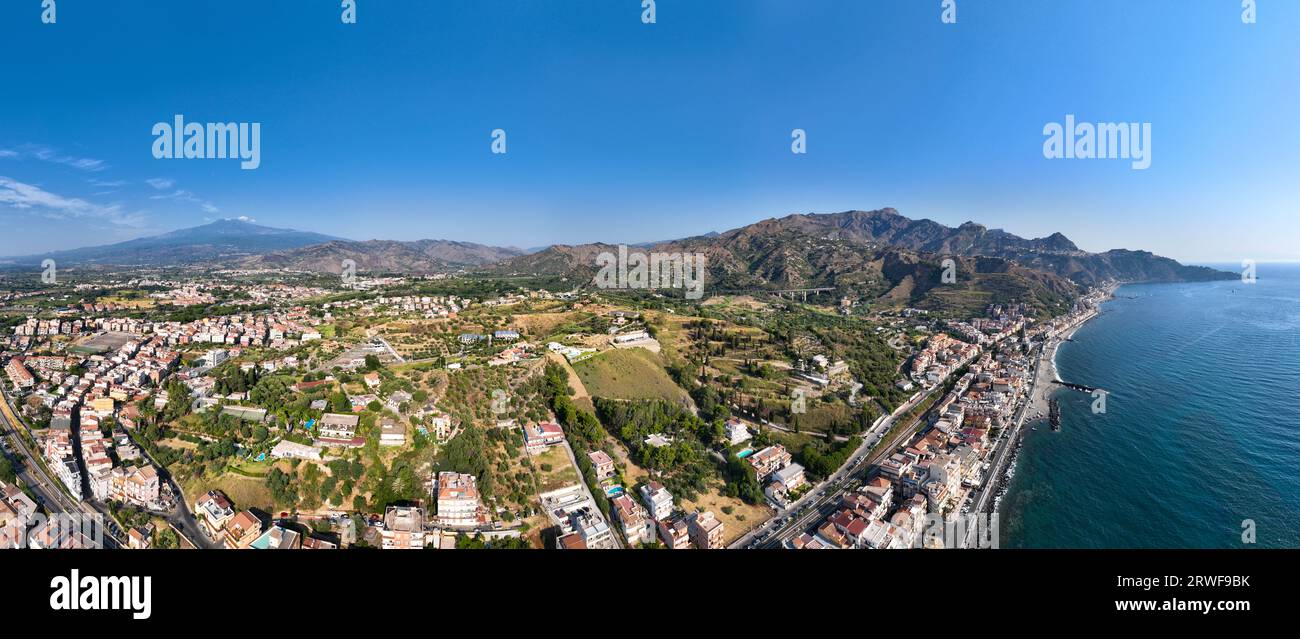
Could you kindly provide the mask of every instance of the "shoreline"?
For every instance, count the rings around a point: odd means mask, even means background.
[[[1102,304],[1113,299],[1116,291],[1123,284],[1114,284],[1106,289],[1104,298],[1098,302],[1097,308],[1063,330],[1043,346],[1042,360],[1036,373],[1033,394],[1030,399],[1026,415],[1034,413],[1047,413],[1049,399],[1059,385],[1052,382],[1057,381],[1064,382],[1060,375],[1056,358],[1061,346],[1086,324],[1099,316]],[[1050,366],[1050,376],[1045,376],[1046,371],[1043,364]]]
[[[1031,393],[1020,419],[1013,425],[1009,440],[1002,445],[1011,446],[1005,468],[995,468],[997,483],[990,509],[993,515],[998,515],[1002,499],[1008,491],[1015,474],[1015,470],[1025,434],[1023,428],[1025,424],[1044,419],[1049,410],[1049,400],[1060,387],[1055,381],[1062,381],[1056,363],[1056,356],[1060,347],[1083,326],[1100,315],[1101,305],[1113,299],[1116,291],[1123,284],[1113,284],[1105,289],[1105,297],[1099,301],[1095,310],[1087,314],[1052,338],[1044,345],[1040,354]],[[1036,414],[1042,417],[1031,417]]]

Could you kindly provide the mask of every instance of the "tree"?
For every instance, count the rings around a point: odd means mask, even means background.
[[[292,508],[297,505],[299,499],[295,479],[292,475],[285,473],[278,468],[272,468],[267,477],[267,485],[277,506]]]
[[[343,413],[351,412],[351,405],[346,395],[341,392],[336,392],[330,396],[330,407],[334,412]]]
[[[173,549],[179,547],[179,541],[175,533],[170,529],[165,528],[159,531],[156,535],[155,546],[161,549]]]

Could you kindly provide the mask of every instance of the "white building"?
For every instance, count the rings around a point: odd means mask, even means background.
[[[442,525],[452,527],[473,528],[479,524],[480,499],[475,476],[451,472],[440,472],[437,477],[435,492],[438,519]]]
[[[642,500],[651,517],[656,520],[662,520],[668,517],[674,510],[672,494],[660,483],[652,480],[646,484],[642,485],[640,489]]]
[[[286,440],[282,440],[273,447],[270,453],[273,458],[282,459],[300,459],[318,461],[321,459],[321,449]]]
[[[729,446],[735,446],[751,439],[752,435],[744,422],[738,419],[732,418],[727,420],[725,427],[725,434],[727,438]]]

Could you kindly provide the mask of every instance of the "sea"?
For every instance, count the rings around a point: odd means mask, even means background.
[[[1052,431],[1045,422],[1027,433],[998,512],[1002,548],[1300,548],[1300,263],[1260,263],[1253,284],[1237,279],[1214,282],[1124,285],[1102,307],[1102,314],[1081,327],[1056,353],[1057,373],[1063,380],[1105,390],[1104,408],[1092,394],[1062,388],[1055,393],[1061,404],[1061,431]],[[1206,265],[1240,274],[1241,264]]]

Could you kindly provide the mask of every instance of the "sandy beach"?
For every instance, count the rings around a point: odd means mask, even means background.
[[[1025,421],[1046,418],[1049,408],[1049,401],[1053,393],[1061,387],[1053,381],[1062,381],[1056,367],[1055,356],[1061,344],[1068,340],[1085,324],[1099,315],[1100,303],[1097,310],[1090,312],[1045,344],[1040,354],[1042,360],[1038,366],[1032,394]],[[1111,298],[1119,285],[1112,285],[1106,291],[1106,299]]]

